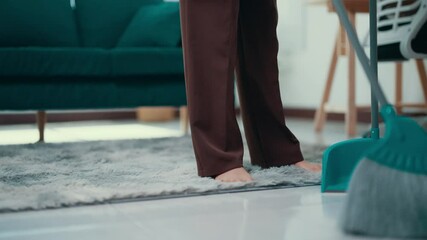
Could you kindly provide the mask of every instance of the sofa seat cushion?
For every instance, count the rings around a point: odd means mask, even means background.
[[[111,74],[110,60],[108,51],[101,49],[60,48],[31,48],[6,48],[0,49],[0,72],[0,76],[30,76],[34,77],[43,76],[47,77],[54,76],[68,76],[72,75],[77,76],[94,76],[107,75]]]
[[[132,48],[107,50],[99,48],[30,48],[0,48],[0,80],[2,76],[21,76],[42,77],[65,76],[83,76],[87,77],[96,76],[114,77],[116,76],[155,75],[183,73],[182,49],[178,48]]]
[[[69,0],[0,0],[0,47],[22,47],[37,46],[41,47],[45,46],[54,47],[75,47],[79,46],[79,41],[75,16]]]
[[[115,76],[125,76],[153,74],[183,74],[183,56],[181,48],[117,48],[112,51],[113,71]]]

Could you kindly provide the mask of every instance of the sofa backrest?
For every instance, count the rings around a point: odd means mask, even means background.
[[[179,4],[176,2],[165,2],[160,4],[151,4],[142,6],[129,23],[115,46],[118,48],[159,47],[179,47],[181,42],[180,13]]]
[[[0,47],[15,47],[38,46],[70,47],[79,46],[79,40],[76,23],[73,10],[70,4],[70,0],[0,0]],[[92,0],[83,0],[87,2]]]
[[[80,37],[84,47],[94,47],[111,48],[115,47],[120,37],[135,14],[142,5],[163,2],[163,0],[94,0],[75,0],[75,10]]]
[[[162,3],[164,0],[0,0],[0,47],[93,47],[97,48],[156,47],[174,47],[179,45],[180,38],[179,11],[179,3]]]

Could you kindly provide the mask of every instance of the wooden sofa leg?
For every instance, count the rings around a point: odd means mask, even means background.
[[[181,106],[180,109],[180,117],[181,129],[185,136],[186,135],[188,134],[189,119],[188,110],[187,106]]]
[[[38,111],[36,115],[36,119],[39,133],[39,141],[37,142],[44,142],[44,133],[46,121],[47,120],[46,113],[45,111]]]

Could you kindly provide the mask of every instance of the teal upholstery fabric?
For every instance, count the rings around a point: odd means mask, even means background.
[[[122,108],[128,108],[142,106],[181,106],[186,105],[186,100],[184,80],[184,76],[181,74],[177,75],[152,75],[133,77],[120,77],[116,78],[96,77],[87,78],[75,77],[30,78],[26,77],[16,78],[18,77],[3,78],[0,86],[0,109],[5,110],[62,110],[85,109]]]
[[[183,69],[183,57],[181,48],[126,48],[128,49],[121,48],[112,50],[113,72],[115,76],[149,75],[159,74],[157,75],[170,74],[184,74]]]
[[[79,42],[73,10],[70,5],[70,0],[0,0],[0,47],[15,47],[38,46],[63,47],[78,46]]]
[[[68,76],[72,75],[77,76],[107,76],[111,75],[111,63],[109,51],[102,49],[66,48],[0,48],[0,76],[43,76],[47,77],[52,76]]]
[[[183,74],[183,64],[182,49],[178,48],[140,48],[116,49],[110,50],[95,48],[0,48],[0,83],[3,76],[28,76],[39,77],[43,76],[47,77],[56,76],[104,76],[108,77],[119,76],[126,76],[154,74],[160,75],[171,74]]]
[[[112,48],[116,45],[118,40],[136,12],[137,12],[142,5],[164,2],[161,0],[126,0],[125,2],[118,0],[76,0],[76,9],[77,23],[80,35],[84,47],[93,47]]]
[[[143,106],[179,106],[186,105],[186,98],[183,63],[182,49],[175,44],[178,37],[179,17],[176,3],[160,3],[164,0],[77,0],[74,11],[70,5],[70,0],[0,0],[0,110],[54,110],[124,108]],[[163,4],[168,7],[160,8],[170,21],[171,27],[167,22],[157,19],[158,15],[151,12],[145,14],[143,19],[147,27],[140,32],[147,35],[153,45],[163,45],[157,47],[133,46],[115,47],[133,18],[140,18],[134,15],[144,6],[148,9],[156,9]],[[172,31],[153,33],[152,27],[160,25]],[[148,27],[150,16],[154,22]]]
[[[156,47],[160,46],[167,47],[177,47],[181,38],[179,4],[176,2],[168,2],[170,3],[157,4],[145,6],[142,6],[140,10],[136,13],[131,22],[126,29],[123,35],[118,42],[117,47],[144,47],[151,46]]]

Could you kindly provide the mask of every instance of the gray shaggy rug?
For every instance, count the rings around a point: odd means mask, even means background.
[[[320,174],[311,173],[293,166],[266,169],[262,169],[249,163],[249,156],[246,143],[245,145],[244,164],[256,181],[252,183],[220,183],[210,178],[201,178],[197,176],[195,160],[190,136],[183,137],[112,141],[82,142],[76,143],[11,145],[0,147],[0,212],[47,209],[71,206],[147,199],[199,195],[235,191],[246,191],[284,187],[294,187],[320,184]],[[318,146],[302,145],[305,158],[311,161],[320,162],[324,147]]]

